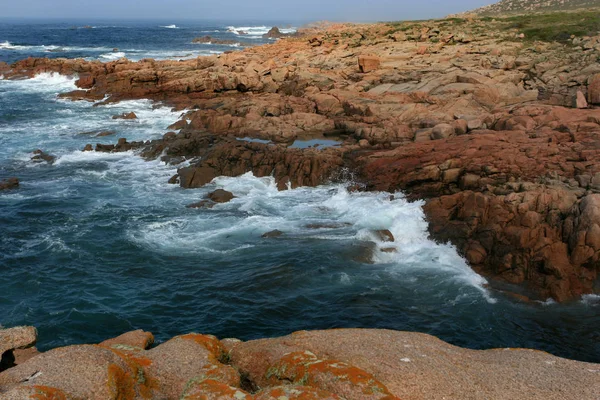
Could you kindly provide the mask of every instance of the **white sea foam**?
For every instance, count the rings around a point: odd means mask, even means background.
[[[1,84],[19,91],[26,92],[57,93],[69,91],[76,89],[75,81],[77,80],[77,77],[70,77],[58,74],[59,73],[41,73],[30,79],[18,80],[2,80]]]
[[[99,56],[99,58],[112,61],[127,57],[125,52],[110,52],[112,53],[108,53],[102,54]]]
[[[267,34],[272,27],[262,25],[264,26],[245,26],[239,27],[231,26],[225,27],[228,31],[237,35],[241,35],[246,36],[250,38],[260,38],[264,35]],[[298,30],[293,27],[291,28],[280,28],[280,32],[287,34],[296,32]]]
[[[178,29],[180,28],[176,25],[172,24],[173,25],[161,26],[160,26],[161,28],[172,29]]]
[[[375,250],[373,261],[386,267],[392,275],[404,280],[418,282],[422,275],[436,276],[461,286],[475,287],[488,302],[496,302],[485,288],[486,280],[474,272],[450,245],[437,244],[428,238],[427,225],[420,201],[412,204],[399,195],[392,201],[389,193],[350,193],[341,185],[330,185],[313,188],[302,188],[279,192],[273,178],[256,178],[250,172],[240,177],[218,177],[207,187],[182,193],[179,199],[181,207],[202,198],[207,192],[219,187],[234,193],[236,197],[230,203],[216,205],[212,210],[202,210],[172,219],[139,226],[130,232],[130,239],[142,246],[170,254],[235,251],[260,241],[263,234],[277,229],[285,233],[283,237],[290,240],[315,239],[374,242],[377,248],[396,247],[397,253],[391,254]],[[378,229],[389,229],[397,240],[392,243],[381,242],[372,232]],[[340,276],[340,283],[349,284],[352,278],[348,274]],[[307,224],[321,224],[326,227],[318,233]]]
[[[591,294],[587,294],[582,296],[581,303],[587,306],[592,306],[596,307],[600,306],[600,295]]]
[[[107,47],[90,47],[68,46],[63,46],[51,44],[47,45],[16,45],[6,41],[4,42],[0,42],[0,50],[22,51],[35,52],[55,52],[59,53],[64,52],[95,52],[110,51],[111,49]]]

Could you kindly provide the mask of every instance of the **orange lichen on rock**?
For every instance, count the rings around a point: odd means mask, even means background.
[[[44,386],[34,386],[32,389],[36,392],[31,394],[29,399],[36,400],[67,400],[67,397],[64,392],[58,389],[52,387]]]
[[[253,396],[240,389],[212,379],[206,379],[206,380],[191,382],[186,389],[181,397],[181,400],[233,400],[231,399],[240,400],[253,400]]]
[[[256,394],[254,398],[256,400],[277,400],[281,399],[292,400],[339,400],[340,397],[330,392],[321,389],[308,386],[291,386],[282,386],[266,389]]]
[[[135,388],[135,381],[130,371],[126,371],[116,364],[110,364],[108,367],[108,385],[112,399],[124,400],[135,399],[136,397]]]
[[[225,349],[219,340],[215,336],[209,335],[204,335],[193,333],[184,335],[178,337],[185,340],[191,340],[203,346],[213,354],[219,360],[223,358],[226,353]]]
[[[145,368],[152,365],[152,361],[141,354],[141,352],[137,351],[123,349],[111,348],[111,351],[121,358],[130,368],[131,372],[127,372],[123,378],[128,385],[130,381],[133,383],[132,390],[143,398],[152,398],[153,392],[158,386],[156,382],[145,373]]]
[[[279,381],[290,381],[295,384],[308,385],[332,392],[347,399],[397,399],[389,391],[385,385],[379,381],[370,373],[341,361],[331,360],[319,360],[316,355],[308,351],[300,351],[287,354],[268,370],[266,376],[270,383],[274,384]]]

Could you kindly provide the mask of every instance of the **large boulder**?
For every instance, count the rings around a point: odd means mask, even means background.
[[[359,70],[363,73],[367,73],[376,70],[380,68],[381,61],[379,57],[367,55],[362,55],[364,56],[359,56],[358,60]]]

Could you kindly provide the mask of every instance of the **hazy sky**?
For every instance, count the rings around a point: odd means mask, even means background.
[[[110,18],[129,19],[171,19],[270,20],[310,21],[319,20],[367,21],[416,19],[440,17],[453,13],[464,11],[494,2],[494,0],[307,0],[288,1],[284,0],[91,0],[0,0],[0,17],[71,18],[104,19]]]

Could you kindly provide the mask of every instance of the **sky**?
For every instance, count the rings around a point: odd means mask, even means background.
[[[494,2],[494,0],[312,0],[287,1],[283,0],[91,0],[0,0],[0,17],[11,18],[115,19],[206,20],[261,20],[314,21],[321,20],[361,22],[437,18],[450,14],[469,10]]]

